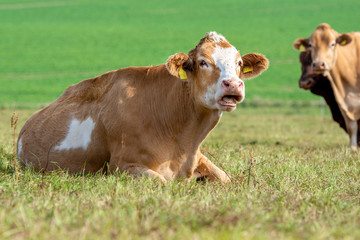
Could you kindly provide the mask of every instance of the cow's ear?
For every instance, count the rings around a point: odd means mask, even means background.
[[[238,76],[242,79],[249,79],[255,77],[259,75],[265,70],[267,69],[269,65],[269,61],[268,60],[265,56],[260,54],[251,53],[243,56],[242,57],[243,63],[240,72],[240,76]]]
[[[294,49],[299,50],[301,52],[307,51],[305,50],[310,47],[309,40],[310,39],[301,38],[299,38],[295,40],[293,44]]]
[[[186,81],[189,77],[191,73],[193,70],[192,66],[192,62],[188,55],[184,53],[178,53],[169,57],[165,65],[170,74],[176,77]]]
[[[337,37],[336,41],[339,45],[344,46],[348,44],[352,41],[352,37],[348,34],[342,34],[338,37]]]

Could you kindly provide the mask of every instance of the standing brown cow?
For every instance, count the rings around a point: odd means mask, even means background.
[[[310,90],[313,94],[321,96],[324,98],[331,111],[332,117],[334,121],[338,123],[340,127],[347,131],[344,118],[341,113],[338,103],[336,101],[329,79],[321,74],[314,73],[312,69],[312,64],[311,51],[312,50],[308,49],[300,53],[299,58],[301,65],[302,72],[301,76],[299,80],[299,87],[306,90]],[[358,138],[358,146],[360,146],[360,120],[358,120],[358,130],[357,134]]]
[[[311,52],[312,64],[311,66],[314,73],[321,74],[325,76],[329,79],[336,101],[339,106],[340,110],[345,121],[345,125],[350,138],[350,146],[352,150],[357,150],[358,134],[358,121],[360,117],[360,33],[356,32],[345,34],[339,34],[325,23],[318,26],[309,38],[300,38],[294,41],[294,47],[299,50],[304,50],[309,49]]]
[[[233,111],[238,103],[244,100],[245,90],[243,79],[255,77],[268,68],[268,60],[261,54],[248,54],[244,56],[221,35],[210,31],[188,54],[180,53],[170,56],[165,64],[152,67],[132,67],[116,70],[71,86],[56,100],[48,106],[34,114],[26,123],[20,133],[18,141],[18,157],[21,164],[38,169],[48,170],[65,169],[71,172],[96,172],[107,167],[110,173],[117,169],[136,175],[146,175],[164,182],[171,179],[182,178],[190,179],[191,177],[200,175],[226,182],[230,181],[229,177],[201,154],[199,149],[202,142],[219,121],[223,111]]]

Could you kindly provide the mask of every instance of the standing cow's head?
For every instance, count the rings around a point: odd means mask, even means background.
[[[318,26],[313,33],[309,38],[300,38],[296,40],[293,45],[295,49],[302,51],[309,49],[311,50],[312,64],[312,68],[314,72],[321,74],[331,70],[335,64],[337,57],[337,49],[339,45],[344,46],[350,43],[352,40],[351,36],[347,34],[340,34],[335,31],[328,24],[324,23]]]
[[[243,80],[251,78],[260,74],[268,68],[268,61],[262,54],[248,54],[241,57],[238,50],[233,46],[221,35],[214,32],[210,32],[201,40],[195,48],[191,50],[188,54],[180,53],[170,56],[166,63],[167,70],[174,76],[189,82],[196,101],[208,109],[217,109],[221,111],[232,111],[236,108],[236,104],[242,102],[245,96],[245,88]]]
[[[312,66],[311,50],[307,48],[307,50],[300,53],[299,58],[301,65],[301,69],[302,71],[301,76],[299,80],[299,87],[308,90],[316,91],[317,88],[321,88],[321,86],[326,84],[328,83],[324,83],[329,80],[321,74],[318,74],[313,71]]]

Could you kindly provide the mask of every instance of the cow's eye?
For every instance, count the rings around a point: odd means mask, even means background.
[[[330,45],[330,49],[331,48],[335,47],[336,43],[334,42],[333,41]]]
[[[240,61],[238,62],[238,66],[240,66],[241,67],[243,63],[244,62]]]
[[[203,60],[200,62],[200,66],[203,67],[208,67],[208,64]]]

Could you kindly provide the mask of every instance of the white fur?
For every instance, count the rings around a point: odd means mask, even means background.
[[[212,31],[213,32],[209,32],[205,35],[214,41],[215,42],[227,42],[227,41],[223,35],[216,33],[218,32]]]
[[[220,75],[219,80],[231,79],[235,78],[240,80],[237,74],[236,73],[236,68],[239,68],[236,61],[238,52],[236,48],[234,47],[227,48],[223,48],[218,46],[216,46],[212,55],[212,57],[216,65],[220,70]]]
[[[17,145],[17,156],[19,156],[21,154],[22,150],[22,139],[20,138]]]
[[[207,91],[204,97],[204,101],[207,106],[212,109],[219,109],[220,107],[217,102],[219,98],[224,94],[223,89],[221,86],[223,80],[237,79],[240,83],[242,81],[237,75],[236,71],[239,66],[237,63],[237,56],[238,52],[236,48],[232,46],[232,47],[228,48],[224,48],[216,46],[212,55],[212,57],[216,65],[220,70],[220,75],[218,81],[213,85],[208,87]],[[243,95],[245,98],[245,92],[243,89]]]
[[[24,160],[26,168],[29,169],[33,168],[32,167],[31,163],[30,165],[26,160]]]
[[[21,158],[22,150],[22,138],[20,138],[17,144],[17,160],[20,165],[23,165],[21,164],[25,163],[26,168],[29,169],[33,166],[26,161],[26,160]]]
[[[95,125],[91,117],[88,117],[85,121],[81,122],[78,120],[74,118],[71,121],[69,127],[68,132],[65,138],[59,145],[55,146],[54,150],[67,150],[72,149],[81,148],[85,151],[91,140],[91,135]]]

